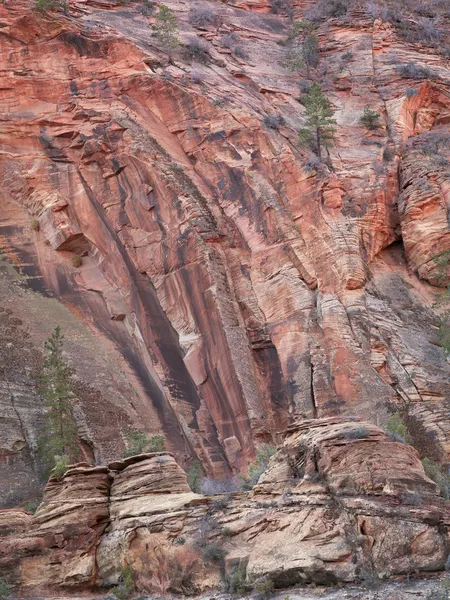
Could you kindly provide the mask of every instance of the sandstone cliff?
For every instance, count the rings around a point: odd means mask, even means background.
[[[43,409],[31,376],[40,359],[39,348],[55,324],[61,324],[70,342],[67,349],[79,382],[77,407],[80,439],[88,462],[108,462],[123,450],[123,432],[132,427],[165,434],[170,449],[184,465],[197,456],[207,471],[219,476],[245,469],[259,442],[273,440],[295,419],[345,415],[384,425],[390,406],[407,407],[416,439],[441,461],[449,460],[449,365],[437,340],[437,317],[432,305],[438,280],[433,256],[450,247],[448,218],[449,182],[445,143],[431,157],[422,151],[428,135],[446,135],[449,111],[449,64],[439,49],[409,42],[383,15],[349,2],[346,17],[321,19],[318,30],[322,61],[316,74],[333,105],[339,129],[326,166],[296,144],[304,118],[297,76],[286,69],[284,41],[291,25],[287,16],[272,14],[267,0],[204,3],[221,16],[216,25],[199,30],[189,24],[190,1],[167,0],[177,18],[183,43],[196,34],[207,43],[208,58],[199,64],[176,52],[172,65],[152,34],[153,17],[142,13],[142,5],[90,0],[70,3],[68,16],[54,11],[42,18],[25,0],[0,4],[0,138],[2,277],[2,348],[15,360],[5,364],[0,392],[0,478],[8,492],[0,501],[7,506],[27,496],[21,493],[34,475],[33,451]],[[372,133],[358,121],[366,105],[382,114],[382,126]],[[399,66],[412,62],[429,70],[423,79],[401,76]],[[223,36],[235,32],[245,53],[239,56],[223,44]],[[293,4],[297,18],[319,3],[298,0]],[[278,130],[264,124],[265,115],[284,117]],[[80,269],[71,265],[74,254],[83,258]]]
[[[376,426],[331,418],[294,425],[253,492],[210,497],[192,493],[186,482],[186,475],[168,452],[137,456],[103,467],[73,466],[61,480],[49,479],[43,502],[33,517],[15,509],[0,511],[0,574],[27,593],[47,594],[116,585],[124,565],[131,569],[137,590],[149,593],[197,593],[219,585],[239,574],[247,587],[263,579],[281,588],[300,582],[333,583],[443,569],[449,552],[448,525],[450,515],[434,483],[425,476],[416,449],[391,440]]]

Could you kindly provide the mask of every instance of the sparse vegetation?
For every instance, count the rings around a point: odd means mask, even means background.
[[[249,586],[246,581],[246,566],[243,562],[231,570],[231,572],[225,575],[224,579],[225,587],[225,591],[233,595],[240,595],[244,594],[249,591]]]
[[[146,16],[151,16],[153,13],[155,9],[155,2],[152,0],[142,0],[141,13]]]
[[[43,16],[46,15],[47,11],[51,10],[55,10],[62,9],[65,14],[68,10],[67,0],[35,0],[35,6],[36,10]]]
[[[30,224],[33,231],[38,232],[40,229],[40,225],[38,220],[36,219],[32,219]]]
[[[276,447],[268,444],[265,444],[258,449],[256,456],[255,462],[249,465],[247,477],[243,477],[243,489],[248,490],[252,489],[259,479],[263,472],[267,469],[270,459],[276,452]]]
[[[336,122],[333,116],[334,112],[331,108],[329,102],[318,83],[314,81],[309,91],[305,96],[303,101],[306,109],[306,121],[305,125],[300,131],[300,144],[306,145],[312,150],[321,158],[323,148],[329,146],[334,136]]]
[[[165,450],[165,438],[161,435],[156,435],[148,436],[144,433],[139,431],[131,431],[126,436],[128,449],[121,455],[124,458],[144,453],[161,452]]]
[[[42,500],[29,500],[31,501],[27,501],[24,505],[24,510],[29,513],[34,514],[37,510],[40,505]]]
[[[444,499],[449,500],[450,498],[450,476],[448,470],[444,470],[445,468],[429,458],[426,457],[422,459],[422,464],[424,468],[426,475],[438,485],[440,489],[440,494]]]
[[[399,65],[396,69],[397,73],[402,77],[406,78],[415,79],[429,79],[433,77],[432,72],[426,67],[409,62],[410,63]]]
[[[210,27],[218,27],[221,21],[220,16],[208,6],[204,5],[205,6],[197,6],[191,9],[189,13],[189,21],[192,26],[198,29],[207,29]]]
[[[371,110],[368,106],[366,106],[363,114],[360,119],[361,124],[365,126],[370,130],[377,130],[380,126],[379,120],[381,115],[376,111]]]
[[[281,126],[285,125],[285,121],[283,117],[280,115],[265,115],[263,121],[265,126],[269,128],[276,129],[277,129]]]
[[[305,68],[308,79],[311,77],[311,70],[318,67],[320,59],[320,54],[317,36],[313,33],[315,28],[314,24],[308,21],[298,21],[293,24],[292,30],[286,42],[288,49],[286,60],[287,67],[294,72],[298,72]]]
[[[211,563],[223,566],[226,556],[226,552],[220,545],[213,543],[203,546],[203,558],[206,563]]]
[[[388,434],[391,440],[403,443],[410,444],[412,443],[412,439],[409,431],[407,426],[400,413],[396,412],[391,414],[387,421],[386,428]]]
[[[273,591],[274,587],[274,583],[270,578],[266,577],[262,577],[253,583],[253,590],[257,594],[259,598],[265,598]]]
[[[434,590],[430,592],[425,596],[424,600],[450,600],[450,577],[446,575],[439,585],[438,589]]]
[[[133,573],[129,566],[125,566],[121,568],[121,573],[118,586],[112,589],[112,592],[118,600],[129,600],[133,593],[135,589],[135,585]]]
[[[200,462],[196,459],[190,466],[187,471],[187,476],[188,484],[192,491],[196,493],[200,492],[201,483],[202,479],[202,470]]]
[[[8,598],[10,594],[9,587],[4,579],[0,579],[0,599],[6,599]]]
[[[56,327],[51,336],[46,340],[44,347],[47,355],[40,378],[40,386],[45,406],[43,431],[38,442],[38,454],[46,477],[52,468],[61,463],[62,457],[70,457],[74,458],[78,456],[77,439],[77,427],[73,412],[72,404],[74,397],[71,380],[72,373],[63,356],[63,337],[60,327]]]
[[[383,151],[383,161],[387,162],[391,162],[393,159],[395,155],[395,153],[393,149],[389,147],[386,147]]]
[[[358,426],[357,428],[346,431],[343,435],[344,439],[349,440],[365,439],[366,438],[370,436],[370,433],[365,426]]]
[[[292,0],[271,0],[271,12],[274,14],[280,14],[288,16],[291,19],[293,15],[293,7]]]
[[[235,478],[228,478],[217,480],[210,478],[203,478],[200,487],[202,494],[206,495],[227,494],[237,491],[241,489],[241,484],[239,479]]]
[[[413,493],[404,493],[400,498],[403,504],[405,504],[413,506],[418,506],[422,504],[422,499],[419,494]]]
[[[178,26],[176,18],[174,14],[166,5],[162,4],[159,8],[159,10],[156,16],[156,21],[153,30],[156,37],[168,54],[169,62],[171,62],[172,53],[180,44],[178,34]]]
[[[67,470],[70,463],[70,457],[65,454],[61,455],[55,455],[54,459],[55,461],[55,465],[52,470],[51,473],[54,477],[59,478],[63,477]]]
[[[191,36],[188,40],[184,48],[184,54],[187,60],[195,61],[203,64],[207,64],[210,60],[210,56],[209,52],[208,45],[205,41],[201,39],[196,36]]]
[[[233,33],[223,35],[220,39],[219,43],[221,47],[229,49],[236,56],[244,59],[248,58],[248,53],[244,49],[240,38],[235,32],[231,32]]]
[[[81,266],[82,262],[82,258],[78,255],[73,255],[71,258],[71,262],[73,266],[73,267],[78,268]]]

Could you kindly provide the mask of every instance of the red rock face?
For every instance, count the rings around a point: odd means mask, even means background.
[[[222,14],[221,30],[202,31],[210,52],[209,64],[188,64],[178,53],[170,67],[151,33],[151,21],[133,5],[108,10],[74,3],[70,20],[56,14],[42,19],[25,4],[0,5],[2,57],[0,191],[2,245],[7,256],[19,266],[34,264],[40,286],[62,301],[101,338],[112,340],[123,357],[117,372],[134,386],[110,407],[124,410],[124,420],[100,429],[90,401],[80,398],[79,413],[91,429],[90,442],[98,458],[111,459],[117,451],[108,442],[132,425],[150,432],[164,432],[170,448],[182,459],[198,456],[206,470],[218,476],[244,469],[260,441],[274,439],[295,418],[347,414],[384,424],[388,406],[406,403],[423,435],[429,434],[442,458],[448,451],[448,420],[442,419],[449,392],[448,365],[441,349],[433,344],[437,320],[432,310],[434,275],[433,253],[449,248],[447,173],[424,162],[413,147],[401,145],[417,134],[445,125],[449,102],[445,91],[446,63],[436,55],[409,48],[387,24],[357,14],[348,28],[332,21],[318,28],[326,91],[336,111],[338,130],[329,158],[333,167],[314,168],[311,154],[297,146],[298,130],[304,119],[304,108],[299,101],[298,78],[285,69],[282,41],[288,33],[288,19],[268,12],[268,2],[209,3]],[[408,98],[406,88],[416,83],[398,77],[394,57],[400,52],[404,63],[414,59],[440,73],[440,81],[417,84],[418,93]],[[220,36],[238,30],[249,58],[238,58],[220,45]],[[182,39],[195,32],[187,19],[188,3],[168,1],[178,17]],[[358,122],[366,105],[381,113],[382,127],[373,133]],[[286,122],[277,131],[262,124],[265,114],[281,114]],[[82,258],[79,269],[70,263],[74,254]],[[391,161],[383,160],[387,148],[396,153]],[[31,219],[39,221],[39,232],[32,232]]]

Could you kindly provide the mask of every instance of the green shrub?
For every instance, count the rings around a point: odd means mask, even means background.
[[[33,500],[26,502],[24,505],[24,510],[29,513],[34,514],[37,510],[41,503],[41,500]]]
[[[270,458],[276,453],[276,446],[265,444],[259,448],[257,452],[255,462],[250,464],[248,470],[248,476],[242,477],[243,481],[243,489],[248,490],[252,489],[254,485],[258,482],[259,478],[268,466]]]
[[[389,416],[386,426],[386,429],[389,436],[393,441],[410,444],[412,441],[412,439],[407,426],[399,412],[395,412]]]
[[[253,583],[253,590],[257,593],[259,597],[265,598],[267,596],[272,592],[274,588],[274,584],[272,580],[266,577],[264,577],[257,580]]]
[[[78,255],[74,255],[71,259],[71,264],[72,262],[73,267],[78,268],[81,266],[82,262],[82,258]]]
[[[121,573],[118,586],[112,589],[112,592],[118,600],[128,600],[132,595],[135,589],[135,585],[133,573],[131,567],[125,566],[121,568]]]
[[[440,489],[440,495],[447,500],[450,499],[450,476],[448,472],[445,472],[442,466],[427,457],[422,459],[422,464],[426,475],[438,485]]]
[[[30,224],[33,231],[38,232],[40,229],[40,225],[38,220],[36,219],[32,219]]]
[[[212,563],[220,565],[223,565],[226,557],[226,552],[220,545],[212,543],[213,544],[208,544],[203,547],[203,558],[206,563]]]
[[[131,431],[126,436],[128,448],[121,456],[124,458],[144,453],[161,452],[165,450],[165,438],[161,435],[155,435],[148,437],[145,433],[137,431]]]
[[[380,126],[379,120],[380,118],[380,113],[372,110],[366,106],[363,114],[360,119],[360,123],[366,127],[370,130],[377,130]]]
[[[195,460],[190,466],[187,471],[187,476],[188,484],[192,491],[199,494],[201,485],[202,475],[202,469],[199,461]]]
[[[55,465],[51,473],[54,477],[59,478],[63,477],[67,470],[70,463],[70,459],[68,455],[64,454],[65,455],[55,455],[54,458]]]
[[[246,582],[246,565],[243,563],[238,566],[234,568],[231,572],[225,575],[224,580],[224,587],[226,592],[233,595],[240,595],[244,594],[249,590],[249,586]]]
[[[450,577],[446,576],[441,582],[438,589],[430,592],[425,596],[424,600],[450,600]]]
[[[2,579],[0,579],[0,599],[4,599],[8,598],[10,594],[9,589],[9,587],[6,582]]]

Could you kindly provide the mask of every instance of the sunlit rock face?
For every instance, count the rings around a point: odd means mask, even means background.
[[[290,29],[290,18],[270,12],[269,1],[205,2],[221,16],[216,25],[197,30],[189,23],[190,2],[170,0],[184,44],[195,34],[205,39],[210,55],[206,63],[190,62],[181,50],[174,53],[171,65],[152,32],[154,17],[143,14],[141,5],[114,6],[104,2],[70,3],[70,20],[57,12],[43,19],[27,3],[1,4],[0,174],[0,235],[3,256],[1,290],[10,314],[30,336],[27,348],[37,350],[56,324],[66,333],[66,348],[79,384],[76,415],[86,460],[107,463],[124,451],[124,433],[132,427],[166,436],[167,446],[184,466],[197,457],[207,472],[218,477],[244,470],[262,441],[279,441],[279,433],[297,419],[351,415],[384,426],[389,408],[406,405],[418,436],[442,460],[449,455],[449,366],[438,343],[434,295],[439,278],[433,257],[450,247],[447,215],[449,178],[443,146],[438,162],[422,152],[425,133],[448,130],[448,62],[435,50],[407,43],[391,25],[359,8],[346,20],[332,19],[318,24],[321,64],[315,73],[335,110],[337,133],[323,165],[296,142],[305,117],[299,85],[302,78],[286,69],[283,43]],[[33,452],[42,417],[42,402],[29,374],[34,359],[30,356],[3,375],[0,398],[0,478],[9,487],[34,475]],[[424,81],[400,76],[398,65],[412,62],[430,69],[433,76]],[[380,113],[380,127],[372,132],[359,123],[366,106]],[[240,37],[241,56],[223,44],[223,37],[233,31]],[[283,117],[277,130],[263,123],[266,115]],[[295,16],[299,19],[312,3],[295,2]],[[10,505],[20,497],[14,491],[2,505]],[[72,257],[81,257],[81,267],[73,266]]]

